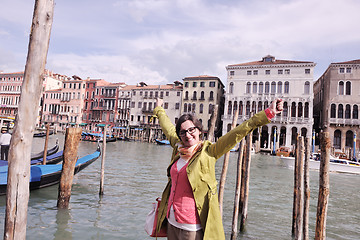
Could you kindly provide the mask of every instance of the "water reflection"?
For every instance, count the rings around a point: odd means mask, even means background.
[[[56,231],[54,235],[54,240],[62,240],[66,239],[67,240],[71,240],[73,239],[72,234],[71,224],[69,224],[69,222],[72,218],[71,215],[71,211],[67,209],[59,209],[57,210],[56,219]]]

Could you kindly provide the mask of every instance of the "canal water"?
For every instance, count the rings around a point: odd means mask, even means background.
[[[121,142],[107,143],[105,174],[104,196],[100,198],[98,194],[99,190],[101,158],[75,176],[69,210],[56,210],[58,186],[53,186],[31,192],[28,209],[27,240],[52,239],[62,240],[81,239],[116,239],[133,240],[154,239],[147,236],[144,230],[145,217],[150,210],[152,202],[160,195],[167,181],[166,170],[171,154],[171,147],[139,142]],[[279,158],[270,156],[257,154],[252,156],[250,188],[247,225],[245,233],[239,235],[238,239],[291,239],[292,208],[293,190],[293,171],[283,166]],[[330,173],[330,194],[327,221],[327,239],[360,239],[360,176],[356,175],[338,174]],[[230,239],[234,197],[237,153],[231,153],[224,199],[224,215],[223,220],[226,239]],[[318,172],[311,172],[311,192],[309,225],[310,239],[314,239],[318,186]],[[97,143],[81,142],[79,148],[79,157],[95,152]],[[4,232],[5,204],[5,196],[0,196],[0,231]],[[34,139],[33,152],[39,152],[43,147],[44,139]],[[62,150],[64,135],[58,134],[50,137],[49,148],[55,144],[55,139],[59,138]],[[219,179],[223,161],[223,157],[217,162],[217,178]]]

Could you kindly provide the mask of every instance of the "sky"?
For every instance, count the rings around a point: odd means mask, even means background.
[[[226,85],[226,66],[253,61],[258,61],[269,54],[278,59],[315,62],[314,80],[318,79],[331,63],[360,59],[360,0],[354,0],[134,0],[55,0],[54,16],[47,59],[46,68],[56,73],[69,76],[77,75],[82,78],[103,79],[110,82],[124,82],[131,85],[143,82],[149,84],[165,84],[180,81],[186,77],[204,75],[217,76]],[[15,72],[24,71],[28,48],[30,30],[35,0],[0,0],[1,11],[0,18],[0,72]]]

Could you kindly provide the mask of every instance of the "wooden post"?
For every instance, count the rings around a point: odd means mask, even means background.
[[[246,138],[245,158],[242,165],[242,169],[240,197],[239,212],[240,210],[240,231],[244,231],[245,229],[245,223],[247,216],[248,199],[249,189],[250,172],[251,158],[252,137],[252,133],[249,133]]]
[[[57,206],[59,208],[68,208],[69,203],[71,195],[71,190],[73,179],[76,161],[77,161],[77,157],[78,147],[82,131],[82,128],[67,128],[65,137],[64,156],[62,172],[60,180],[58,197]]]
[[[230,152],[226,152],[224,156],[224,161],[221,175],[220,180],[219,187],[218,202],[219,200],[220,213],[222,217],[223,209],[223,203],[224,189],[225,185],[229,159]],[[235,128],[237,123],[238,115],[238,110],[239,109],[235,110],[232,122],[231,129]]]
[[[308,227],[309,215],[310,195],[310,186],[309,169],[309,165],[311,150],[311,139],[306,137],[305,142],[305,150],[304,171],[304,200],[303,221],[303,240],[308,240],[309,238],[309,231]]]
[[[106,147],[106,125],[104,128],[104,133],[103,144],[102,153],[101,170],[100,187],[99,194],[101,197],[104,193],[104,171],[105,163]]]
[[[54,5],[54,0],[37,0],[35,4],[29,43],[27,60],[25,68],[24,77],[18,111],[9,151],[9,160],[7,184],[6,207],[4,237],[5,240],[20,239],[26,239],[27,212],[29,196],[29,187],[30,167],[29,160],[31,156],[31,149],[36,120],[38,116],[38,108],[42,89],[43,77],[47,55],[48,48],[53,17]]]
[[[236,186],[234,202],[233,219],[232,225],[231,240],[236,240],[237,236],[238,229],[237,228],[238,224],[239,206],[240,197],[240,193],[242,170],[242,165],[244,154],[244,149],[245,143],[244,139],[240,142],[239,149],[239,150],[237,162],[237,171]]]
[[[48,123],[46,126],[46,135],[44,147],[43,159],[43,163],[41,164],[46,165],[47,150],[48,146],[49,133],[49,129],[50,127]]]
[[[326,220],[328,203],[329,195],[329,164],[330,160],[331,142],[328,131],[320,133],[321,157],[320,163],[319,182],[319,190],[317,210],[317,216],[315,232],[315,240],[322,240],[326,238]]]
[[[294,177],[294,188],[293,211],[293,217],[292,236],[296,239],[301,239],[302,233],[302,226],[303,220],[302,222],[303,212],[303,189],[304,177],[303,173],[304,173],[303,169],[304,163],[304,142],[303,137],[298,135],[297,137],[296,152],[295,156]]]
[[[208,140],[212,142],[214,141],[214,134],[215,128],[217,117],[218,109],[218,105],[215,105],[213,109],[213,110],[210,120],[211,118],[210,122],[210,126],[207,139]]]

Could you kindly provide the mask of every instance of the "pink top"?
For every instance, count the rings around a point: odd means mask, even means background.
[[[172,204],[174,211],[175,219],[178,223],[193,224],[200,224],[200,219],[196,207],[196,205],[191,186],[188,179],[186,169],[188,163],[178,171],[177,164],[173,164],[170,171],[172,182],[171,190],[169,198],[167,213],[168,218],[171,206]]]

